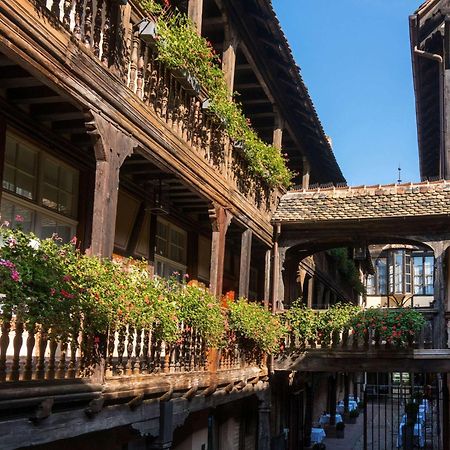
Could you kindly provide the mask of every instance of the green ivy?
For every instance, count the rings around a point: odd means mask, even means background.
[[[353,259],[349,258],[347,248],[336,248],[328,251],[328,254],[332,256],[336,260],[339,273],[342,275],[343,279],[347,280],[352,288],[359,294],[365,294],[365,288],[359,277],[359,272],[357,268]]]
[[[158,59],[166,64],[168,68],[186,71],[197,79],[200,84],[207,92],[211,101],[209,108],[219,119],[223,124],[229,136],[233,141],[241,143],[250,170],[253,174],[262,178],[272,188],[279,186],[289,187],[294,174],[287,168],[285,159],[278,149],[262,141],[251,127],[248,120],[244,115],[240,104],[233,100],[225,81],[224,74],[220,67],[220,61],[209,42],[204,38],[198,35],[192,22],[183,14],[176,10],[163,9],[157,2],[150,0],[140,0],[140,4],[143,9],[157,24],[156,46],[158,51]]]

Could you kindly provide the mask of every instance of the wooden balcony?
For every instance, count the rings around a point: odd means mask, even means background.
[[[438,316],[437,311],[432,309],[423,309],[423,313],[427,321],[421,330],[410,338],[404,345],[386,342],[370,330],[363,338],[350,334],[348,330],[331,333],[327,336],[307,341],[300,341],[290,334],[284,344],[284,350],[277,358],[275,364],[275,370],[291,370],[307,372],[381,372],[447,372],[450,368],[450,348],[441,348],[435,344],[434,329],[439,324],[435,321]]]
[[[237,217],[248,217],[252,228],[269,244],[272,230],[270,220],[280,194],[279,189],[273,189],[260,177],[250,175],[248,166],[241,147],[229,139],[219,118],[209,113],[206,107],[207,93],[192,84],[192,79],[187,75],[168,70],[157,58],[156,50],[151,39],[142,40],[138,25],[144,14],[134,5],[120,6],[116,0],[94,0],[69,2],[62,0],[14,0],[0,12],[7,32],[0,42],[0,50],[28,70],[41,81],[69,96],[84,110],[99,111],[120,129],[138,139],[140,152],[166,170],[171,170],[207,198],[222,204],[228,204]],[[28,53],[24,57],[23,48]]]

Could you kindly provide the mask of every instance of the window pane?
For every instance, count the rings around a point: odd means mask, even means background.
[[[73,193],[74,192],[75,184],[74,180],[75,176],[73,172],[65,170],[60,174],[60,181],[59,179],[60,187],[61,189],[69,193]]]
[[[416,256],[413,258],[414,272],[414,294],[419,295],[423,295],[423,290],[424,286],[423,281],[423,257],[421,256]]]
[[[394,293],[403,293],[403,252],[395,252],[394,255]]]
[[[2,184],[4,189],[13,192],[15,192],[15,184],[14,179],[15,171],[13,167],[7,164],[6,164],[4,168],[3,184],[2,182]]]
[[[15,165],[16,155],[16,149],[17,145],[16,141],[12,140],[10,136],[7,135],[6,140],[6,145],[5,162],[11,164],[11,165]]]
[[[379,296],[380,295],[387,295],[387,262],[386,258],[379,258],[376,263],[376,269],[378,277],[378,285],[377,287]]]
[[[2,222],[8,221],[11,227],[15,227],[20,226],[24,232],[30,232],[33,228],[33,223],[34,215],[33,211],[3,199],[1,203],[1,216]]]
[[[35,198],[35,178],[21,171],[16,171],[16,184],[15,191],[17,194],[27,198],[31,200]]]
[[[51,185],[44,184],[43,188],[42,189],[42,205],[55,210],[59,209],[58,208],[58,192],[56,188],[51,186]]]
[[[367,291],[367,295],[374,295],[376,294],[375,289],[375,276],[373,275],[368,275],[367,280],[367,285],[366,287]]]
[[[59,166],[51,161],[47,159],[45,159],[44,164],[44,182],[53,186],[57,187],[58,185],[58,180]]]
[[[43,239],[47,238],[52,236],[52,235],[57,233],[57,224],[55,220],[47,217],[42,217],[41,220],[41,230],[40,237]]]
[[[428,295],[433,295],[434,293],[434,282],[433,278],[434,266],[434,257],[430,256],[425,257],[424,273],[425,281],[424,279],[425,289],[425,294]]]
[[[36,170],[36,161],[37,157],[36,152],[28,149],[22,145],[20,145],[17,155],[16,164],[16,168],[21,171],[26,173],[34,177]]]

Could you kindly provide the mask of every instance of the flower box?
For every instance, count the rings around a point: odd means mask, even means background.
[[[151,19],[144,19],[137,24],[139,35],[142,40],[148,44],[154,45],[154,42],[157,35],[157,25],[155,21]]]
[[[172,73],[175,79],[177,79],[187,92],[195,95],[199,95],[201,90],[201,86],[197,78],[190,74],[187,70],[181,69],[173,69]]]

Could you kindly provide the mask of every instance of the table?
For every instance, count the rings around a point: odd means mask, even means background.
[[[329,414],[324,414],[326,415],[322,415],[319,420],[319,424],[322,425],[329,424],[330,422],[331,415]],[[343,421],[341,414],[336,414],[335,417],[335,422],[336,424]]]
[[[425,447],[425,439],[423,427],[422,422],[414,423],[414,432],[413,430],[415,444],[416,446],[418,442],[418,446],[422,448]],[[406,424],[406,419],[407,421],[406,415],[403,415],[402,420],[399,426],[399,431],[397,439],[397,446],[398,448],[402,447],[403,441],[403,431]]]
[[[321,428],[312,428],[311,431],[311,444],[320,443],[321,443],[326,436],[326,435],[325,431]]]
[[[357,401],[351,400],[349,400],[348,403],[348,410],[351,411],[356,410],[358,409],[358,405]],[[339,401],[337,408],[338,413],[343,414],[344,412],[345,404],[344,406],[344,401]]]

